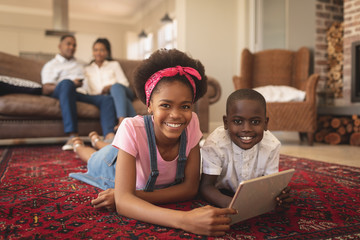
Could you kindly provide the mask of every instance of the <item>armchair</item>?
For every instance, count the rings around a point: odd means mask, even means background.
[[[241,56],[241,75],[232,77],[235,90],[243,88],[252,88],[269,85],[281,85],[290,86],[306,92],[306,96],[304,102],[267,102],[267,113],[269,119],[268,129],[275,131],[298,131],[302,137],[302,133],[307,133],[308,145],[313,145],[314,135],[317,125],[316,89],[319,77],[318,73],[309,76],[310,52],[308,48],[302,47],[297,51],[293,51],[277,49],[267,50],[251,53],[248,49],[244,49]]]

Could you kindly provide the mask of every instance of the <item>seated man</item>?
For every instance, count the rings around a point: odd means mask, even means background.
[[[84,102],[95,105],[100,109],[100,117],[103,134],[106,139],[111,139],[115,136],[113,130],[117,120],[113,100],[111,96],[101,95],[89,95],[78,92],[77,89],[82,86],[84,77],[84,70],[83,65],[74,58],[74,54],[76,50],[76,40],[74,36],[70,35],[65,35],[60,38],[59,49],[60,53],[58,54],[51,60],[45,64],[42,70],[41,75],[43,87],[43,94],[59,99],[63,118],[64,130],[70,137],[66,144],[61,148],[64,150],[73,150],[72,138],[78,135],[78,125],[76,101]]]

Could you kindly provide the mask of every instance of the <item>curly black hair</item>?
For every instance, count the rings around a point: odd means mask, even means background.
[[[196,88],[196,94],[194,99],[194,103],[200,98],[206,94],[207,88],[207,79],[204,67],[200,61],[192,58],[185,53],[180,51],[176,49],[159,49],[153,53],[149,58],[144,60],[136,69],[134,75],[134,87],[137,97],[146,105],[145,85],[146,81],[155,73],[166,68],[174,67],[179,66],[185,67],[189,67],[193,68],[198,71],[201,77],[201,81],[194,77],[193,78]],[[165,77],[160,80],[160,82],[165,81],[181,81],[188,85],[192,89],[191,85],[185,76],[177,75],[173,77]],[[157,85],[153,91],[156,91]]]

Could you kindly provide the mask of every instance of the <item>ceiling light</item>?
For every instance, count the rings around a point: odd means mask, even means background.
[[[174,21],[169,17],[169,16],[167,12],[162,19],[161,17],[161,22],[164,23],[170,23]]]
[[[143,30],[139,33],[138,37],[141,38],[147,38],[147,35],[145,31]]]

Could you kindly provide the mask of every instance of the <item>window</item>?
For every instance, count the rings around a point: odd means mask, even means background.
[[[151,33],[149,33],[146,38],[140,38],[138,43],[139,45],[139,59],[144,59],[148,58],[151,54],[153,49],[153,34]]]
[[[158,48],[166,48],[168,49],[177,48],[177,24],[176,20],[173,20],[173,22],[164,24],[159,30],[158,33]]]

